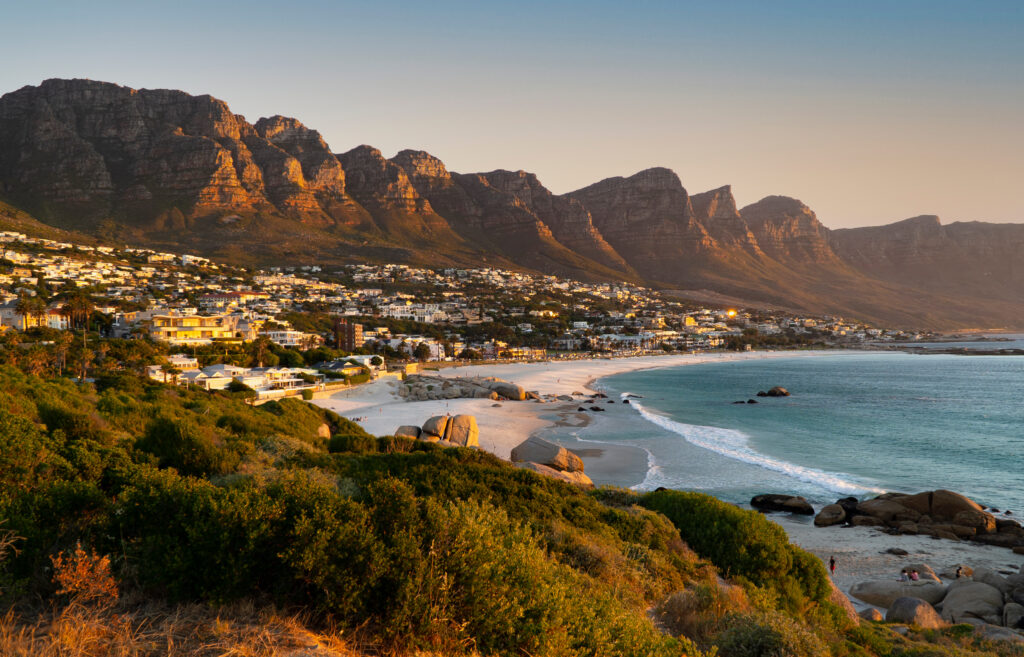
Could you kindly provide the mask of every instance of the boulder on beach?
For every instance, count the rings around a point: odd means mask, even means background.
[[[948,625],[931,604],[919,598],[913,597],[896,598],[885,614],[885,622],[903,623],[917,626],[923,629],[938,629]]]
[[[408,425],[402,425],[395,430],[394,435],[400,437],[408,437],[414,439],[419,439],[421,432],[420,427]]]
[[[814,509],[804,497],[780,494],[762,494],[753,497],[750,502],[751,506],[758,510],[767,511],[773,511],[794,513],[804,515],[814,515]]]
[[[971,579],[976,582],[981,582],[989,585],[997,589],[1005,595],[1010,593],[1014,588],[1010,581],[995,571],[988,568],[978,567],[972,573]]]
[[[874,607],[868,607],[859,612],[860,617],[865,620],[875,622],[880,622],[885,620],[884,616],[879,610]]]
[[[856,583],[849,590],[850,595],[866,603],[885,608],[889,608],[896,599],[903,597],[910,597],[919,598],[933,605],[940,603],[946,594],[946,586],[940,583],[926,580],[915,582],[902,582],[894,580],[869,580]]]
[[[422,433],[432,435],[437,437],[440,439],[444,437],[448,422],[450,418],[445,415],[440,416],[434,416],[428,419],[422,426]]]
[[[464,415],[460,414],[452,417],[449,421],[446,430],[445,439],[449,442],[462,447],[479,447],[479,431],[476,418],[472,415]]]
[[[1024,605],[1014,602],[1009,602],[1004,605],[1002,625],[1012,628],[1024,628]]]
[[[523,401],[527,398],[526,391],[520,386],[509,382],[498,380],[485,382],[487,388],[501,396],[514,401]]]
[[[846,519],[846,513],[844,509],[836,503],[823,507],[814,520],[815,526],[821,527],[825,527],[843,523]]]
[[[574,472],[561,471],[542,464],[531,462],[518,462],[513,466],[520,468],[529,470],[545,476],[557,479],[576,485],[587,487],[593,487],[593,483],[587,475],[580,471]]]
[[[512,462],[533,462],[543,464],[560,471],[571,472],[584,472],[584,465],[582,459],[577,455],[562,447],[543,439],[533,436],[511,450],[511,458]]]
[[[952,623],[968,622],[979,619],[987,623],[998,624],[1002,622],[1003,602],[1003,594],[996,588],[986,583],[962,579],[949,584],[948,592],[942,602],[941,616],[946,621]]]

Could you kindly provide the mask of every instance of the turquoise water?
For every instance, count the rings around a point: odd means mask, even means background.
[[[943,487],[962,492],[989,506],[1019,511],[1024,491],[1024,357],[921,355],[893,353],[858,353],[799,358],[754,359],[632,372],[603,379],[598,384],[617,400],[628,392],[643,396],[628,405],[610,405],[599,423],[573,432],[578,439],[635,446],[648,451],[650,469],[642,482],[610,482],[648,489],[658,486],[704,490],[729,501],[744,502],[758,492],[800,493],[819,503],[845,495],[865,495],[884,490],[912,492]],[[756,392],[778,385],[786,387],[793,395],[786,398],[755,398]],[[758,404],[732,404],[750,398],[758,399]]]

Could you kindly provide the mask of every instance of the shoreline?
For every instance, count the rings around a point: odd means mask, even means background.
[[[392,379],[378,381],[313,402],[351,419],[356,417],[365,429],[374,435],[389,435],[401,424],[420,425],[433,415],[465,413],[475,415],[480,426],[480,447],[508,461],[512,448],[534,435],[557,442],[582,457],[586,473],[598,484],[634,488],[646,481],[651,464],[651,456],[643,447],[566,436],[566,430],[598,429],[613,420],[604,413],[576,411],[591,394],[602,391],[601,379],[622,373],[703,363],[772,358],[801,358],[842,354],[835,350],[816,350],[646,356],[627,358],[457,366],[430,373],[442,377],[493,376],[513,382],[542,395],[567,395],[583,391],[570,402],[497,402],[487,399],[463,399],[408,402],[396,395],[398,383]],[[890,535],[872,528],[814,528],[811,518],[772,514],[768,518],[785,529],[790,541],[827,562],[833,554],[839,563],[834,581],[846,595],[853,584],[868,579],[896,579],[901,568],[911,563],[927,563],[940,573],[961,564],[989,567],[997,571],[1024,565],[1024,557],[1004,548],[918,536]],[[900,556],[887,553],[888,548],[906,549],[908,555]],[[871,606],[851,598],[857,610]]]

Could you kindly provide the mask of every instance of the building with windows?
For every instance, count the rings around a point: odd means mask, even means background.
[[[209,344],[215,341],[242,341],[241,337],[237,335],[237,318],[230,315],[213,315],[209,316],[168,314],[152,316],[148,334],[155,340],[166,342],[175,345]]]

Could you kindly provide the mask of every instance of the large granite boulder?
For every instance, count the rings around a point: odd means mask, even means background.
[[[882,613],[874,607],[867,607],[859,612],[860,617],[865,620],[875,622],[881,622],[885,619]]]
[[[916,570],[920,579],[919,581],[932,581],[942,583],[941,579],[929,565],[921,563],[912,563],[907,565],[902,569],[909,573],[909,572]]]
[[[921,514],[900,504],[895,500],[880,497],[862,502],[857,507],[859,513],[877,518],[885,523],[908,521],[914,522],[919,519]]]
[[[422,426],[422,433],[435,436],[439,439],[444,439],[450,416],[445,415],[443,416],[434,416],[428,419]]]
[[[792,513],[804,515],[814,515],[813,507],[803,497],[779,494],[762,494],[753,497],[750,502],[751,506],[758,510],[767,511],[775,511]]]
[[[923,629],[938,629],[947,625],[947,624],[931,604],[919,598],[911,597],[896,598],[888,609],[885,616],[885,621],[915,625]]]
[[[931,497],[930,515],[934,518],[939,519],[953,520],[958,513],[965,511],[983,511],[982,507],[965,496],[951,491],[941,489],[932,492]]]
[[[997,589],[1004,595],[1008,594],[1013,590],[1014,586],[1008,578],[1004,577],[997,572],[988,568],[982,567],[977,567],[973,572],[971,579],[976,582],[982,582]]]
[[[1014,602],[1009,602],[1004,605],[1002,625],[1012,628],[1024,628],[1024,605]]]
[[[485,382],[486,387],[500,396],[515,401],[524,401],[526,398],[526,391],[520,386],[513,383],[497,380]]]
[[[395,430],[394,435],[400,437],[407,437],[415,439],[419,439],[421,432],[420,427],[408,425],[402,425]]]
[[[919,598],[933,605],[940,603],[946,594],[946,587],[938,582],[926,580],[914,582],[903,582],[892,580],[869,580],[854,584],[850,589],[850,595],[862,601],[876,606],[888,608],[897,598],[908,597]]]
[[[1003,594],[996,588],[986,583],[961,579],[951,584],[945,597],[942,601],[942,608],[941,615],[944,620],[951,623],[971,622],[973,620],[979,620],[993,624],[998,624],[1002,622],[1003,603]]]
[[[479,431],[476,418],[472,415],[466,415],[460,414],[452,417],[449,421],[446,430],[445,439],[449,442],[461,447],[479,447]]]
[[[514,464],[515,467],[526,469],[548,477],[558,479],[576,485],[587,487],[593,487],[593,481],[581,471],[571,472],[557,470],[548,466],[542,464],[531,462],[519,462]]]
[[[846,519],[846,512],[843,507],[837,504],[831,504],[822,508],[815,518],[814,521],[815,526],[821,527],[825,527],[843,523]]]
[[[979,510],[965,510],[957,513],[952,520],[952,524],[975,529],[978,534],[991,534],[996,532],[996,525],[994,516],[983,511]]]
[[[562,447],[541,438],[532,436],[511,450],[511,458],[512,462],[533,462],[543,464],[560,471],[569,472],[584,472],[584,465],[582,459],[577,455]]]
[[[989,624],[980,624],[975,629],[975,634],[987,640],[1006,642],[1016,644],[1024,644],[1024,634],[1007,628]]]

